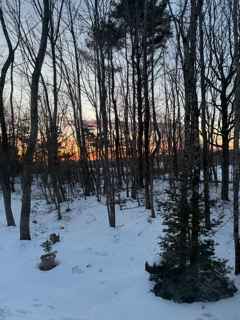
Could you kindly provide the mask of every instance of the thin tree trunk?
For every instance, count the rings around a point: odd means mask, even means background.
[[[210,217],[209,190],[209,175],[208,144],[207,130],[206,111],[207,106],[206,101],[206,92],[205,69],[204,45],[203,21],[204,19],[203,16],[203,8],[201,11],[199,18],[199,39],[200,45],[199,43],[200,58],[201,90],[201,125],[203,141],[202,161],[203,167],[204,191],[204,204],[205,224],[207,229],[210,229],[211,226]]]
[[[239,87],[240,79],[240,51],[239,47],[240,43],[239,34],[239,5],[238,0],[234,0],[233,9],[234,35],[234,40],[235,62],[236,71],[235,86],[235,92],[234,103],[233,105],[235,118],[234,139],[234,151],[233,174],[233,202],[234,224],[233,224],[235,251],[235,273],[236,275],[240,274],[240,246],[239,223],[239,193],[240,171],[240,147],[239,143],[240,133],[240,85]]]

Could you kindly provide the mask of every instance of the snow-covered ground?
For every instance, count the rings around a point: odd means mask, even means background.
[[[117,210],[117,228],[114,230],[108,227],[106,208],[103,204],[96,202],[95,197],[87,200],[77,200],[70,204],[71,211],[63,213],[63,219],[60,223],[56,218],[56,212],[46,205],[44,200],[38,199],[35,189],[32,210],[31,221],[37,220],[31,225],[32,235],[32,241],[19,241],[19,228],[6,228],[1,200],[0,205],[0,320],[112,320],[146,320],[151,319],[174,320],[240,320],[240,294],[238,293],[232,298],[215,303],[178,304],[155,297],[151,290],[151,284],[144,270],[144,264],[146,260],[151,261],[158,251],[158,238],[162,233],[160,217],[150,222],[147,214],[143,208],[137,208],[129,210]],[[39,258],[42,253],[41,243],[46,240],[51,232],[60,233],[61,241],[53,247],[58,251],[59,265],[51,271],[43,272],[38,269]],[[217,239],[220,244],[217,249],[217,253],[233,262],[233,253],[232,226],[230,215],[223,226],[219,230]],[[16,193],[13,197],[13,207],[15,216],[19,221],[20,201],[20,194]],[[219,206],[219,214],[224,210]],[[231,210],[225,210],[229,215]]]

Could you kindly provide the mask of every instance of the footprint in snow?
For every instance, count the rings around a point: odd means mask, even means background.
[[[211,318],[214,316],[212,314],[205,312],[207,313],[203,313],[202,316],[207,318]]]
[[[103,280],[103,281],[98,282],[102,285],[103,285],[107,282]]]
[[[90,218],[86,220],[86,224],[90,224],[96,221],[96,218]]]
[[[108,253],[106,252],[95,251],[94,254],[98,256],[104,256],[102,257],[108,256]]]
[[[42,304],[38,303],[34,303],[33,306],[37,308],[42,307]]]
[[[206,312],[206,313],[201,314],[201,316],[195,320],[207,320],[205,319],[214,320],[218,320],[215,316],[210,313]]]
[[[203,313],[202,315],[204,318],[204,320],[208,319],[211,320],[218,320],[218,318],[212,314],[208,312]]]
[[[86,318],[78,318],[80,317],[76,318],[68,317],[63,317],[65,318],[61,318],[61,320],[89,320]]]
[[[3,320],[8,319],[8,318],[10,314],[10,312],[8,308],[6,307],[0,307],[0,320]]]
[[[30,313],[29,311],[22,309],[17,309],[16,312],[23,315],[26,315]],[[0,317],[0,319],[1,319],[1,318]]]
[[[52,305],[48,305],[47,307],[52,310],[54,310],[56,308]]]
[[[81,274],[85,272],[77,265],[73,267],[72,268],[72,274]]]
[[[119,235],[115,235],[113,236],[114,240],[112,240],[116,243],[120,241],[120,236]]]

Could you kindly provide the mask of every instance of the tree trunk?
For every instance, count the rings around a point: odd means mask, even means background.
[[[3,95],[6,79],[7,73],[14,60],[14,58],[16,47],[14,50],[13,48],[5,22],[1,5],[0,3],[0,21],[4,36],[6,40],[8,47],[8,56],[2,68],[0,78],[0,122],[2,137],[1,136],[0,159],[0,182],[2,189],[5,211],[6,218],[8,226],[15,226],[14,216],[13,215],[11,205],[11,197],[10,174],[10,169],[11,157],[6,124],[5,116],[4,103],[4,99]]]
[[[201,7],[201,12],[199,18],[199,39],[200,45],[199,43],[200,59],[200,66],[201,98],[201,127],[203,140],[202,163],[203,171],[204,187],[203,185],[204,191],[204,205],[205,225],[207,229],[211,228],[210,214],[209,193],[209,174],[208,143],[207,129],[206,112],[207,105],[206,102],[206,92],[205,69],[204,45],[203,18],[203,11]]]
[[[233,174],[233,207],[234,221],[233,226],[235,250],[235,273],[236,275],[240,274],[240,246],[239,223],[239,193],[240,171],[240,148],[239,144],[240,132],[240,85],[239,87],[240,79],[240,55],[239,46],[240,42],[239,35],[239,5],[238,0],[234,0],[233,9],[234,35],[234,40],[235,62],[236,71],[235,86],[235,94],[233,106],[234,113],[235,117],[234,138],[234,151]]]
[[[150,109],[149,94],[149,90],[148,81],[149,83],[148,74],[148,68],[147,45],[147,1],[145,1],[144,10],[144,26],[143,49],[143,75],[144,97],[144,105],[145,109],[144,118],[144,162],[145,166],[144,170],[144,174],[145,200],[145,208],[147,209],[151,209],[150,188],[151,182],[150,171],[149,148],[149,142],[150,120]]]
[[[22,193],[22,205],[21,209],[20,232],[20,240],[31,240],[30,229],[30,222],[31,200],[32,173],[33,161],[34,153],[37,140],[38,130],[38,102],[39,82],[41,74],[41,70],[46,52],[47,44],[49,23],[50,17],[50,0],[43,0],[43,4],[44,8],[43,11],[42,24],[41,39],[40,44],[33,71],[31,85],[31,96],[30,100],[31,124],[29,141],[28,141],[26,153],[23,160],[23,164]]]
[[[228,113],[228,109],[226,99],[225,89],[223,89],[223,91],[221,95],[222,113],[222,190],[221,192],[222,200],[227,201],[229,200],[229,134]]]

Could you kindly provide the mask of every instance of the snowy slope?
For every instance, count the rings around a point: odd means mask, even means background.
[[[15,320],[21,319],[28,320],[142,320],[150,319],[177,320],[240,320],[240,293],[232,298],[215,303],[197,303],[190,305],[184,304],[180,305],[156,297],[150,292],[151,284],[148,280],[148,276],[144,271],[144,264],[146,260],[152,260],[158,251],[157,241],[162,229],[159,217],[150,224],[143,208],[137,208],[129,210],[117,211],[117,221],[118,227],[114,230],[108,227],[106,209],[104,205],[96,202],[94,198],[86,200],[77,200],[71,204],[71,212],[64,212],[64,221],[58,222],[56,218],[56,212],[46,205],[44,200],[38,199],[35,191],[31,221],[37,220],[37,224],[32,224],[32,241],[27,242],[19,241],[19,228],[7,228],[4,223],[2,200],[0,206],[0,268],[1,272],[0,283],[0,319]],[[54,231],[61,235],[61,242],[55,246],[60,264],[54,269],[48,272],[39,271],[37,267],[42,250],[40,244],[48,238],[49,234]],[[220,244],[216,251],[222,256],[227,257],[233,262],[233,246],[231,224],[229,220],[220,230],[217,237]],[[18,217],[20,209],[20,193],[14,195],[13,206],[15,216]]]

